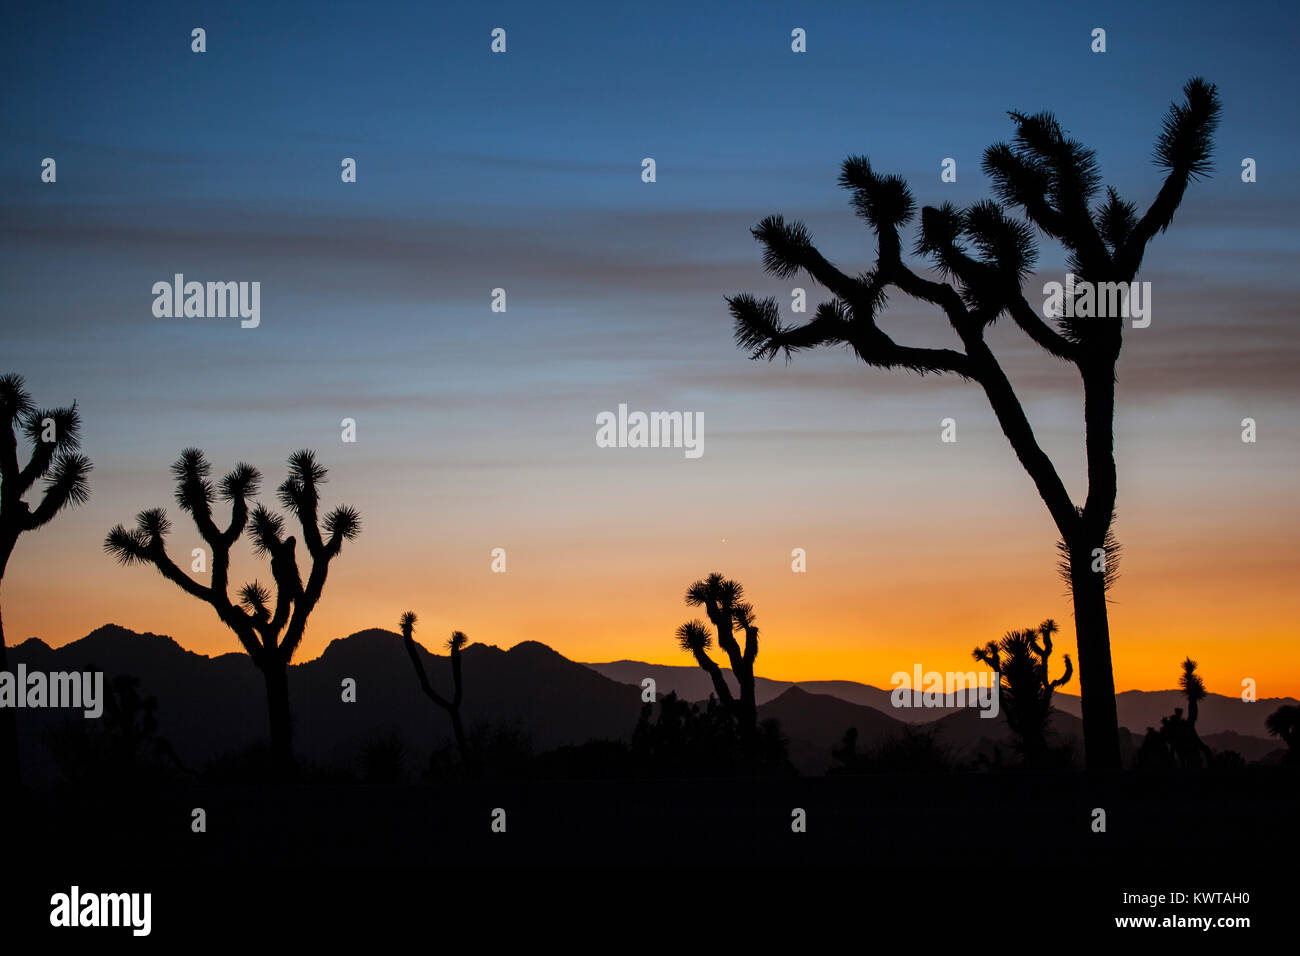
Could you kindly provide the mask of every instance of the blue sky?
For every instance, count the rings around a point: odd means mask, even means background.
[[[771,494],[814,475],[830,476],[827,501],[850,494],[868,468],[914,490],[931,486],[906,439],[956,408],[989,451],[970,467],[1026,502],[1025,541],[1051,536],[978,393],[958,384],[867,371],[839,352],[803,357],[791,367],[750,365],[734,347],[723,296],[745,290],[788,297],[790,285],[766,277],[748,228],[773,211],[805,220],[830,258],[858,270],[872,259],[872,241],[835,184],[841,160],[856,152],[908,177],[920,204],[984,198],[981,150],[1010,133],[1005,111],[1052,109],[1071,133],[1096,148],[1106,180],[1143,206],[1160,185],[1150,150],[1165,109],[1194,74],[1219,84],[1224,104],[1216,176],[1193,187],[1170,232],[1153,244],[1142,276],[1155,284],[1155,325],[1125,349],[1118,421],[1124,478],[1156,499],[1188,479],[1210,425],[1229,428],[1246,413],[1269,415],[1270,444],[1253,464],[1279,501],[1295,463],[1300,429],[1286,416],[1296,397],[1297,127],[1293,99],[1299,14],[1293,4],[925,4],[563,4],[148,4],[25,6],[7,14],[0,93],[0,250],[6,367],[22,372],[41,402],[81,401],[98,484],[86,518],[29,545],[38,558],[74,548],[79,572],[103,573],[95,548],[106,527],[170,496],[165,467],[186,444],[201,444],[221,466],[246,457],[274,475],[288,451],[305,444],[325,449],[342,496],[367,498],[376,556],[385,537],[413,555],[435,534],[392,505],[393,496],[420,494],[421,521],[460,516],[446,533],[477,554],[477,535],[601,526],[611,482],[661,516],[700,507],[764,510]],[[647,467],[624,474],[591,447],[594,414],[618,405],[705,410],[717,459],[688,480]],[[1044,437],[1077,490],[1077,395],[1013,328],[993,333]],[[221,320],[159,321],[150,313],[152,283],[181,272],[194,279],[261,280],[263,325],[253,332]],[[938,317],[898,296],[885,322],[911,344],[950,344]],[[12,611],[21,629],[61,642],[97,615],[47,626],[31,600]],[[673,533],[649,518],[628,532],[651,548],[675,548]],[[376,581],[343,582],[338,627],[376,623],[341,610]],[[338,420],[353,415],[364,437],[356,450],[338,447]],[[1039,265],[1060,275],[1064,256],[1044,244]],[[38,181],[43,156],[57,158],[58,184]],[[1259,183],[1240,183],[1241,157],[1257,159]],[[488,311],[490,289],[507,288],[508,313]],[[342,157],[357,158],[358,183],[339,182]],[[507,29],[507,54],[488,52],[492,28]],[[957,159],[958,183],[940,183],[940,161]],[[190,29],[207,29],[207,53],[190,52]],[[807,30],[807,54],[790,52],[792,28]],[[1107,30],[1107,53],[1089,51],[1092,28]],[[833,526],[837,519],[810,506],[800,520]],[[640,182],[645,156],[656,158],[658,182]],[[1227,480],[1216,472],[1191,497]]]

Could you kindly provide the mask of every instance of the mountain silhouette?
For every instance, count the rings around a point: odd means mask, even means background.
[[[265,689],[261,675],[246,655],[233,653],[210,657],[187,651],[169,637],[107,625],[78,640],[54,649],[34,637],[11,650],[11,666],[46,671],[104,670],[107,680],[121,673],[139,677],[141,693],[158,698],[158,733],[170,740],[183,764],[197,768],[220,755],[242,751],[268,738]],[[374,628],[331,642],[319,658],[289,667],[290,697],[295,724],[295,745],[302,757],[330,767],[350,763],[375,735],[396,731],[419,770],[430,751],[451,741],[447,721],[431,710],[412,672],[399,634]],[[538,751],[595,739],[629,737],[642,707],[640,687],[616,683],[538,643],[528,640],[508,650],[485,644],[470,645],[463,653],[467,697],[464,710],[467,727],[487,722],[518,726]],[[44,732],[81,716],[68,711],[27,709],[17,711],[23,760],[33,783],[49,783],[56,769],[42,741]],[[450,684],[450,660],[418,648],[432,680]],[[356,703],[342,702],[343,679],[356,680]]]
[[[463,650],[466,726],[509,725],[526,734],[536,752],[602,739],[628,740],[642,708],[641,679],[654,677],[659,698],[673,690],[688,700],[707,699],[711,679],[699,669],[624,661],[591,665],[571,661],[543,643],[527,640],[508,649],[473,643]],[[103,670],[109,680],[120,674],[140,678],[140,693],[157,698],[158,734],[169,739],[183,764],[196,769],[222,755],[242,752],[268,738],[263,677],[245,654],[231,653],[210,657],[184,649],[171,637],[108,625],[56,649],[33,637],[12,649],[10,666],[45,671]],[[328,767],[353,766],[368,743],[396,733],[410,760],[408,770],[419,773],[432,750],[452,744],[449,725],[421,693],[399,634],[372,628],[331,642],[318,658],[290,666],[289,677],[296,747],[303,758]],[[1012,739],[1004,719],[982,719],[974,709],[892,708],[889,691],[849,681],[787,682],[755,678],[759,720],[777,718],[788,741],[790,761],[804,774],[823,774],[832,764],[831,752],[849,727],[857,727],[860,747],[869,748],[898,735],[908,724],[923,726],[960,761],[1011,749]],[[1206,742],[1215,750],[1235,750],[1248,760],[1266,759],[1280,748],[1262,729],[1266,716],[1284,699],[1249,704],[1211,694],[1201,703]],[[33,784],[48,784],[57,770],[43,739],[46,732],[81,716],[58,710],[17,710],[23,765]],[[1120,712],[1133,734],[1120,733],[1125,754],[1182,699],[1178,691],[1121,693]],[[1076,714],[1079,699],[1058,693],[1051,727],[1057,742],[1073,741],[1081,757],[1082,725]],[[450,659],[416,647],[433,682],[450,687]],[[342,702],[343,680],[356,681],[356,703]]]
[[[833,765],[831,748],[839,743],[848,727],[857,727],[860,741],[870,744],[901,733],[906,726],[905,722],[870,707],[852,703],[831,695],[811,693],[798,686],[792,686],[777,697],[759,705],[758,714],[760,720],[774,718],[780,721],[782,733],[789,739],[788,752],[790,761],[804,774],[823,774]]]
[[[893,708],[891,701],[891,691],[856,682],[843,680],[786,681],[755,677],[755,694],[759,705],[773,701],[792,688],[798,688],[810,694],[830,696],[855,705],[871,708],[905,723],[927,723],[944,714],[954,712],[959,708]],[[625,683],[639,683],[645,677],[654,678],[659,695],[675,691],[683,699],[697,701],[706,699],[713,690],[710,678],[697,667],[649,664],[637,661],[621,660],[607,663],[591,663],[586,665],[607,677]],[[735,692],[738,688],[738,683],[728,667],[720,669],[728,685]]]
[[[847,680],[785,681],[756,677],[756,696],[760,705],[773,700],[793,687],[875,709],[905,723],[924,724],[960,712],[962,708],[893,708],[890,697],[892,690]],[[1201,701],[1198,726],[1203,736],[1230,732],[1272,743],[1272,750],[1278,746],[1265,727],[1268,715],[1282,705],[1300,703],[1291,697],[1267,698],[1249,704],[1236,697],[1210,693]],[[592,663],[585,665],[616,681],[638,684],[643,677],[654,677],[659,695],[675,690],[682,699],[705,700],[711,691],[710,678],[695,667],[648,664],[640,661],[622,660],[604,663]],[[1179,689],[1155,691],[1130,690],[1116,694],[1120,725],[1134,734],[1143,735],[1148,727],[1159,727],[1161,717],[1170,715],[1176,707],[1185,706],[1185,698]],[[1081,718],[1080,697],[1058,690],[1051,700],[1058,713]],[[722,669],[724,678],[734,689],[735,679],[727,668]]]

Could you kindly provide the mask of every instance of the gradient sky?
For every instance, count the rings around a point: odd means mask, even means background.
[[[837,349],[799,355],[792,365],[752,363],[734,347],[724,296],[741,291],[824,300],[810,281],[768,278],[748,229],[770,212],[804,220],[828,257],[854,271],[870,264],[874,243],[836,185],[839,163],[852,152],[908,177],[920,204],[984,198],[981,150],[1011,133],[1004,111],[1053,109],[1070,133],[1097,149],[1106,181],[1144,207],[1160,184],[1150,151],[1166,108],[1194,74],[1219,84],[1224,106],[1214,178],[1193,186],[1169,233],[1152,243],[1141,278],[1153,283],[1152,326],[1128,332],[1117,391],[1118,534],[1125,551],[1110,618],[1118,689],[1172,687],[1183,656],[1197,658],[1210,691],[1233,694],[1252,676],[1262,696],[1300,695],[1297,613],[1297,246],[1296,6],[1184,3],[1170,17],[1105,2],[1044,12],[1041,4],[763,4],[495,5],[273,4],[266,10],[172,3],[16,7],[0,40],[2,370],[23,373],[38,404],[80,403],[93,474],[93,501],[20,542],[3,586],[6,637],[63,644],[106,622],[168,634],[203,654],[238,648],[212,612],[148,569],[119,567],[100,550],[106,530],[146,507],[168,504],[177,559],[201,542],[173,500],[167,468],[184,446],[202,446],[220,471],[247,460],[278,484],[289,452],[309,445],[331,470],[324,501],[358,506],[365,530],[338,558],[298,659],[314,658],[331,639],[417,611],[429,646],[455,628],[500,647],[535,638],[578,660],[640,659],[688,664],[673,640],[689,582],[715,569],[744,582],[764,628],[759,673],[785,679],[847,678],[882,685],[898,669],[968,669],[970,647],[1053,616],[1073,652],[1070,602],[1054,569],[1056,532],[976,385],[869,369]],[[1077,380],[1004,321],[990,335],[1067,487],[1082,499],[1081,395]],[[243,331],[236,320],[153,318],[151,285],[180,271],[190,279],[261,281],[262,326]],[[704,413],[705,454],[595,447],[595,415],[623,404]],[[941,315],[895,294],[884,325],[909,345],[954,344]],[[1064,272],[1062,251],[1044,243],[1031,291]],[[233,580],[267,573],[243,552]],[[508,30],[508,53],[489,53],[491,28]],[[342,157],[358,159],[358,183],[340,183]],[[942,418],[958,420],[957,444],[939,443]],[[39,183],[44,156],[58,160],[58,183]],[[508,573],[489,572],[492,548],[507,548]],[[192,27],[207,29],[208,53],[190,53]],[[1257,159],[1259,182],[1239,181],[1243,156]],[[939,182],[944,156],[958,160],[957,184]],[[341,418],[357,419],[358,443],[340,442]],[[490,289],[507,289],[508,312],[489,311]],[[1240,420],[1257,419],[1259,442],[1241,443]],[[793,547],[808,550],[808,573],[790,572]],[[808,53],[790,53],[792,28],[807,30]],[[1095,26],[1107,29],[1108,53],[1089,52]],[[658,182],[640,181],[645,156],[656,158]]]

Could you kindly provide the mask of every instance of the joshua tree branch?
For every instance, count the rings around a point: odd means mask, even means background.
[[[712,640],[704,623],[698,620],[692,620],[680,626],[675,633],[682,649],[690,651],[697,663],[710,677],[718,700],[730,709],[734,707],[734,699],[718,665],[711,658],[707,652]],[[693,593],[703,586],[704,582],[697,582],[688,593],[688,603],[704,603],[707,599],[692,597]]]
[[[184,591],[220,609],[220,604],[225,596],[199,583],[183,572],[168,556],[162,538],[157,538],[148,546],[146,558],[165,578],[178,585]]]
[[[75,404],[68,408],[33,410],[26,416],[24,427],[32,445],[31,459],[18,476],[17,481],[20,496],[26,493],[36,481],[48,472],[58,453],[77,449],[79,441],[80,417]],[[55,437],[51,442],[44,439],[44,423],[48,420],[54,423]]]
[[[977,359],[980,371],[977,379],[983,387],[1001,427],[1022,465],[1030,476],[1063,536],[1068,540],[1072,539],[1079,519],[1078,513],[1051,460],[1038,444],[1032,428],[1014,390],[991,351],[980,342],[981,355]]]
[[[1070,656],[1068,654],[1063,655],[1064,665],[1064,674],[1058,679],[1051,682],[1049,686],[1053,689],[1059,688],[1069,682],[1073,673],[1073,668]]]
[[[89,497],[87,477],[92,467],[89,459],[83,455],[60,452],[54,459],[51,473],[40,504],[26,516],[22,530],[27,531],[34,530],[47,523],[66,506],[84,503]]]
[[[997,673],[1001,673],[1001,664],[999,652],[997,646],[994,642],[990,642],[983,648],[976,647],[972,653],[972,657],[976,660],[984,663]]]
[[[1075,362],[1079,361],[1080,349],[1052,328],[1048,324],[1030,305],[1021,291],[1017,289],[1015,294],[1009,297],[1008,306],[1008,313],[1016,323],[1035,343],[1056,357]]]
[[[455,705],[452,701],[445,699],[432,687],[423,664],[418,655],[413,638],[405,638],[403,642],[411,660],[421,687],[425,694],[440,707],[446,710],[451,711]]]
[[[735,701],[719,665],[711,659],[703,649],[692,648],[692,652],[698,665],[709,674],[716,693],[720,702],[728,707],[734,707]]]
[[[1212,170],[1212,139],[1220,118],[1221,108],[1216,87],[1198,76],[1183,86],[1184,103],[1171,105],[1164,121],[1162,132],[1157,142],[1155,162],[1169,172],[1151,205],[1134,227],[1119,256],[1122,277],[1132,277],[1140,266],[1147,245],[1156,234],[1168,228],[1189,184]]]
[[[465,636],[457,631],[450,644],[450,650],[454,689],[451,703],[453,710],[459,710],[463,699],[462,665],[461,650]]]

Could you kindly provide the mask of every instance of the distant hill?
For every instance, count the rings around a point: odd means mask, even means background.
[[[508,650],[477,643],[464,650],[464,715],[467,728],[483,723],[512,724],[526,734],[537,752],[598,739],[629,739],[640,714],[642,678],[654,677],[659,697],[672,691],[689,700],[706,700],[712,685],[699,669],[625,661],[590,665],[571,661],[545,645],[526,640]],[[263,678],[245,654],[209,657],[185,650],[171,638],[105,624],[82,639],[55,649],[34,638],[10,649],[11,666],[44,671],[103,670],[110,677],[124,673],[140,679],[142,693],[158,698],[159,733],[169,739],[183,763],[196,769],[220,755],[238,752],[265,740],[268,731]],[[408,769],[419,773],[431,752],[450,740],[447,715],[421,693],[399,635],[374,628],[332,641],[319,658],[290,666],[289,678],[297,754],[319,764],[336,767],[353,764],[366,743],[395,733],[408,753]],[[1004,718],[982,719],[973,708],[892,708],[889,691],[848,681],[783,682],[758,678],[759,717],[778,719],[790,743],[790,758],[803,773],[821,774],[832,765],[831,752],[849,727],[857,727],[861,748],[872,748],[910,725],[926,725],[962,760],[1011,742]],[[1212,694],[1202,703],[1201,735],[1212,748],[1237,750],[1246,759],[1276,759],[1280,745],[1261,731],[1264,719],[1282,700],[1249,704]],[[84,720],[65,711],[26,709],[17,711],[25,775],[35,784],[50,782],[56,771],[42,736],[66,720]],[[1177,691],[1120,694],[1120,718],[1135,733],[1121,740],[1126,753],[1139,742],[1142,733],[1183,701]],[[1077,698],[1059,694],[1053,730],[1082,750]],[[452,685],[449,658],[419,650],[434,686],[449,693]],[[357,681],[357,702],[343,703],[340,691],[345,677]]]
[[[1234,751],[1240,754],[1246,761],[1281,762],[1287,748],[1276,738],[1263,738],[1238,734],[1233,732],[1221,732],[1202,735],[1203,742],[1214,751]]]
[[[1300,703],[1294,698],[1264,698],[1252,703],[1243,702],[1240,697],[1210,693],[1199,704],[1197,728],[1202,737],[1220,733],[1233,733],[1280,742],[1270,737],[1265,726],[1268,715],[1282,705]],[[1186,699],[1179,690],[1146,691],[1130,690],[1115,695],[1120,724],[1137,734],[1144,734],[1147,728],[1160,726],[1160,718],[1171,715],[1176,707],[1186,708]],[[1058,709],[1077,716],[1082,715],[1078,696],[1058,693],[1053,700]]]
[[[760,704],[774,699],[794,686],[813,694],[830,695],[851,703],[873,708],[907,723],[923,724],[959,712],[960,708],[893,708],[890,698],[891,690],[851,681],[833,680],[788,682],[759,677],[755,683],[756,698]],[[1232,733],[1265,740],[1271,740],[1265,727],[1267,716],[1281,705],[1300,703],[1294,698],[1270,698],[1247,704],[1237,697],[1211,693],[1201,702],[1197,727],[1202,736],[1220,733]],[[660,695],[674,690],[687,700],[705,700],[712,692],[711,680],[699,667],[648,664],[643,662],[621,660],[585,665],[608,677],[624,683],[639,684],[643,677],[653,677]],[[1160,717],[1171,715],[1176,707],[1186,707],[1185,697],[1177,690],[1125,691],[1116,695],[1119,724],[1137,735],[1143,735],[1148,727],[1160,727]],[[1053,699],[1058,711],[1081,718],[1080,698],[1058,691]],[[724,677],[734,690],[736,685],[731,669],[723,668]]]
[[[955,712],[959,708],[892,708],[891,691],[851,681],[829,680],[791,682],[755,677],[755,698],[760,705],[776,699],[792,688],[797,688],[810,694],[831,696],[855,705],[872,708],[905,723],[923,723],[933,721],[938,716]],[[658,665],[635,661],[622,660],[608,663],[592,663],[585,665],[607,677],[625,683],[639,684],[646,676],[654,679],[660,695],[675,691],[679,697],[693,701],[706,700],[713,691],[711,679],[697,666]],[[733,692],[738,690],[736,679],[729,668],[722,668],[724,678]]]
[[[267,737],[266,699],[262,676],[244,654],[227,654],[212,658],[184,650],[172,638],[107,625],[56,650],[34,638],[10,649],[10,666],[47,671],[103,670],[108,677],[125,673],[141,679],[141,692],[158,698],[159,733],[170,739],[183,763],[196,768],[220,754],[242,750]],[[297,753],[323,764],[338,765],[353,760],[366,741],[395,728],[419,770],[431,751],[451,738],[447,715],[422,694],[399,635],[383,630],[368,630],[331,642],[319,658],[290,666],[289,679]],[[538,750],[600,738],[629,738],[641,710],[641,689],[612,681],[536,642],[527,641],[507,650],[476,643],[463,651],[465,693],[463,712],[467,728],[486,721],[519,724]],[[17,710],[25,775],[34,782],[48,782],[56,772],[42,739],[42,732],[71,718],[66,710]],[[450,694],[452,683],[449,659],[420,649],[433,686]],[[357,703],[341,702],[343,678],[357,680]]]
[[[802,773],[822,774],[833,765],[831,749],[840,742],[848,728],[857,727],[860,742],[876,742],[901,733],[906,723],[872,708],[851,703],[831,695],[810,693],[794,685],[776,698],[760,705],[758,711],[760,720],[774,718],[780,721],[783,734],[789,738],[789,758]]]
[[[1005,760],[1014,760],[1015,739],[1003,713],[996,718],[982,718],[977,710],[966,709],[941,718],[923,729],[935,732],[937,741],[947,748],[951,756],[962,762],[970,762],[981,756],[991,759],[999,750]],[[1048,731],[1048,743],[1056,747],[1067,745],[1073,749],[1075,767],[1082,768],[1084,755],[1082,720],[1070,714],[1059,710],[1052,715]],[[1141,736],[1132,734],[1126,728],[1120,727],[1120,758],[1127,763],[1141,742]]]

